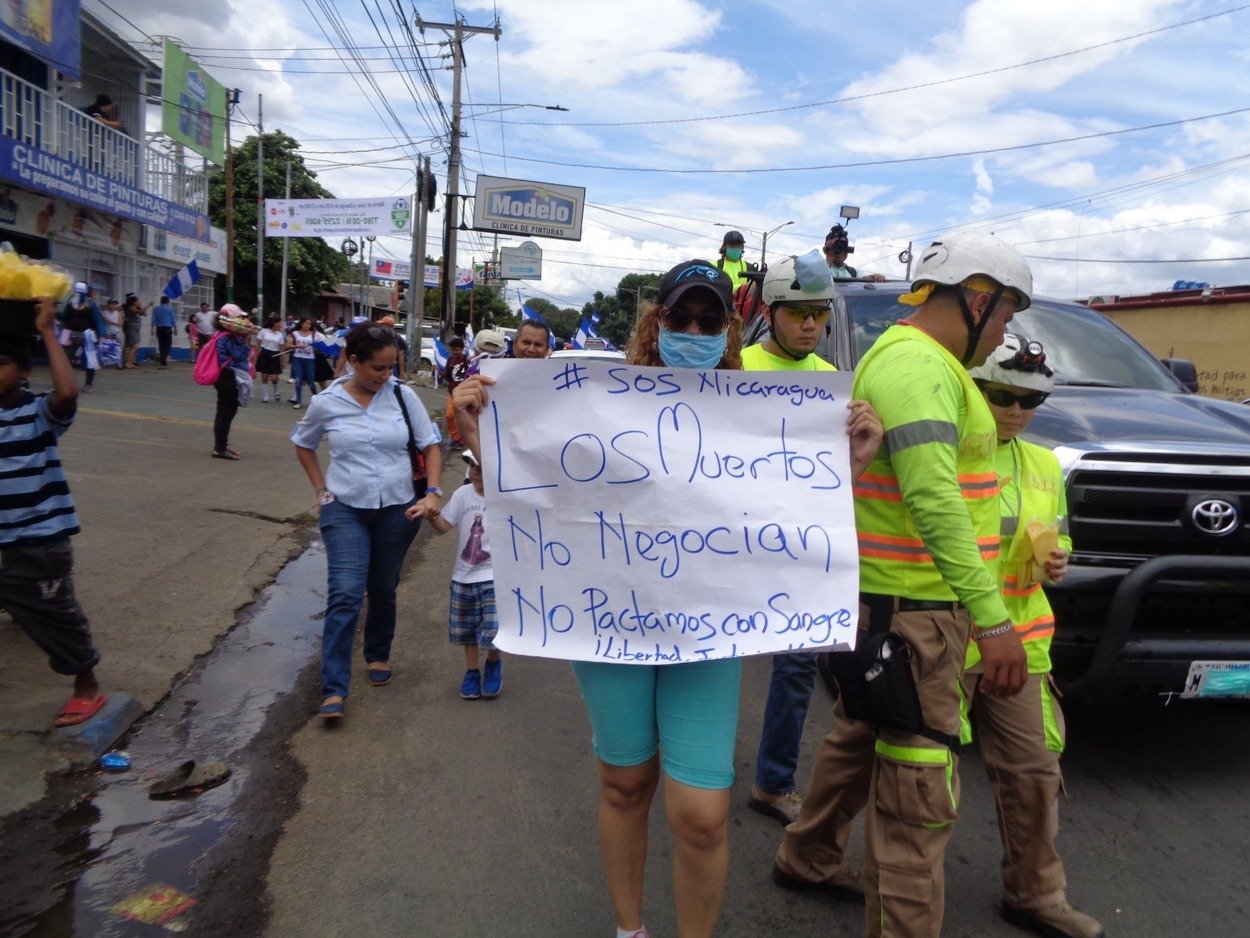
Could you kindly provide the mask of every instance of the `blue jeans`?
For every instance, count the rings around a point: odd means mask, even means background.
[[[315,373],[315,358],[297,358],[292,356],[292,372],[295,382],[294,404],[302,404],[302,389],[305,382],[309,387],[311,395],[317,393],[317,387],[314,381]]]
[[[755,784],[767,793],[783,794],[796,790],[795,777],[803,729],[817,670],[817,653],[813,652],[774,654],[772,675],[766,704],[759,748],[756,761]]]
[[[364,628],[364,658],[366,662],[389,662],[396,621],[396,589],[406,553],[419,528],[419,522],[409,522],[403,514],[410,503],[373,509],[357,509],[335,501],[321,507],[319,527],[325,544],[328,564],[328,597],[323,629],[322,660],[323,697],[348,694],[351,674],[351,651],[358,617],[366,595],[369,599]]]

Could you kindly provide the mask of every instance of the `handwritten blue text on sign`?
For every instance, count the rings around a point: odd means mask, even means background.
[[[846,431],[850,374],[751,372],[647,368],[579,359],[487,361],[482,371],[498,379],[481,429],[500,629],[497,644],[506,651],[559,658],[648,664],[681,662],[855,644],[858,572]]]

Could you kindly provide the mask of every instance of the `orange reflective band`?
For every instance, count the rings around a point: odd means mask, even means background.
[[[958,479],[962,494],[965,499],[975,499],[996,498],[999,492],[999,482],[996,472],[976,474],[961,474]]]
[[[1027,622],[1015,624],[1015,631],[1021,642],[1034,641],[1053,636],[1055,629],[1055,620],[1052,614],[1047,613]]]
[[[978,538],[978,546],[983,559],[993,559],[1000,556],[1000,544],[1001,540],[998,534],[986,537]]]
[[[853,483],[853,493],[855,497],[896,502],[902,502],[901,492],[897,477],[864,473]]]
[[[1027,587],[1020,587],[1017,585],[1018,579],[1016,575],[1009,574],[1005,578],[1003,593],[1008,596],[1017,597],[1029,597],[1043,590],[1040,582],[1036,581]]]
[[[921,539],[905,538],[859,532],[858,537],[860,555],[917,564],[931,564],[933,559]]]

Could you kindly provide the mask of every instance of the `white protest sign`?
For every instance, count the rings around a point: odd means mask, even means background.
[[[482,372],[497,379],[480,427],[499,628],[496,644],[505,651],[554,658],[646,664],[674,663],[854,644],[858,609],[858,564],[846,427],[852,377],[834,372],[750,372],[648,368],[580,359],[486,360]]]

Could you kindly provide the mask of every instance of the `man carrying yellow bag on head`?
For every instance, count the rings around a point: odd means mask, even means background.
[[[1028,679],[1021,693],[1011,698],[996,697],[977,692],[982,675],[977,643],[969,643],[963,689],[973,719],[986,772],[994,792],[1004,852],[1002,917],[1045,935],[1097,938],[1105,933],[1098,922],[1067,903],[1065,870],[1055,845],[1058,823],[1058,797],[1063,782],[1058,762],[1065,745],[1065,728],[1051,672],[1050,645],[1056,623],[1042,583],[1058,583],[1066,573],[1070,551],[1064,483],[1057,457],[1048,449],[1017,439],[1056,384],[1041,344],[1008,333],[1002,345],[969,374],[986,398],[999,433],[995,464],[1000,486],[1003,600],[1028,658]],[[963,742],[971,741],[971,726],[964,725]]]

